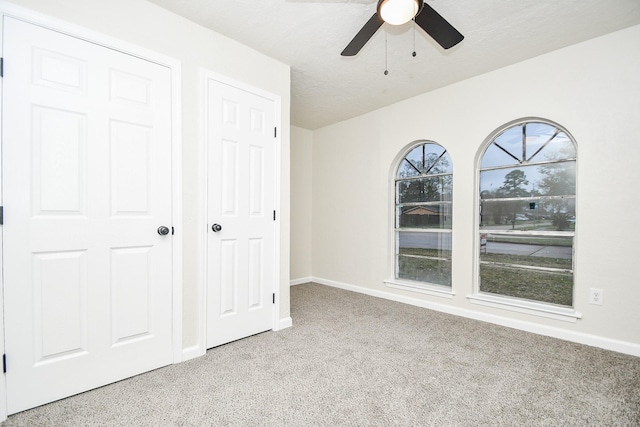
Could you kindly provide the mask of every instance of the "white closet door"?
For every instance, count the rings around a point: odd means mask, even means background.
[[[208,210],[207,321],[207,348],[219,345],[265,331],[273,328],[273,303],[275,256],[275,229],[274,212],[275,190],[275,105],[273,101],[246,90],[210,79],[207,88],[209,117],[207,117],[208,183]]]
[[[167,67],[12,18],[4,18],[3,183],[5,221],[3,227],[8,413],[14,413],[172,363],[172,234],[159,235],[161,225],[171,229],[171,78]]]

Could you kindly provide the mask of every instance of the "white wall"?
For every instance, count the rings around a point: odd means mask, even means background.
[[[291,194],[296,196],[291,198],[291,245],[290,276],[293,283],[308,280],[312,273],[311,233],[312,205],[311,191],[312,187],[312,132],[302,128],[291,126]]]
[[[203,225],[199,219],[202,191],[202,175],[199,146],[200,120],[200,67],[280,96],[282,101],[280,115],[282,124],[280,169],[281,175],[280,250],[281,256],[280,319],[289,318],[289,185],[290,72],[289,67],[238,43],[143,0],[12,0],[12,3],[35,11],[162,54],[181,61],[182,71],[182,113],[183,197],[183,221],[182,232],[184,248],[183,281],[183,348],[197,346],[200,332],[199,312],[200,302],[199,283],[202,279],[201,250],[199,239]]]
[[[348,287],[368,293],[433,305],[447,311],[629,352],[640,355],[640,278],[636,265],[640,242],[640,166],[640,25],[473,78],[313,132],[312,207],[312,276],[324,283]],[[572,323],[471,304],[467,298],[472,292],[474,281],[474,219],[477,214],[477,176],[474,168],[484,139],[498,127],[515,119],[531,116],[549,119],[566,127],[578,143],[578,183],[575,282],[575,307],[584,317]],[[391,259],[393,252],[390,229],[393,223],[391,205],[393,199],[390,178],[394,159],[407,144],[418,139],[429,139],[444,145],[449,151],[454,164],[453,227],[453,299],[447,299],[385,287],[383,280],[393,278]],[[588,292],[591,287],[603,288],[604,306],[588,305]]]

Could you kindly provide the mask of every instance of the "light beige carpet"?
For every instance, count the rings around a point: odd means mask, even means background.
[[[204,357],[164,368],[70,398],[9,417],[7,426],[365,426],[640,426],[640,358],[589,347],[314,284],[291,288],[293,327],[279,332],[268,332],[210,350]]]

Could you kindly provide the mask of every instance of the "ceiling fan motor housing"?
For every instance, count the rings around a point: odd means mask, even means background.
[[[423,0],[379,0],[377,7],[377,14],[381,17],[383,21],[393,25],[401,25],[413,19],[420,11],[423,5]]]

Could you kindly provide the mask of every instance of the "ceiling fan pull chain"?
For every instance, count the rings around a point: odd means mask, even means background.
[[[388,75],[388,48],[387,33],[385,30],[385,67],[384,74],[385,76]]]
[[[413,19],[414,23],[413,28],[413,49],[412,56],[415,57],[416,57],[417,53],[416,52],[416,46],[415,42],[416,32],[415,25],[416,27],[415,16]]]

